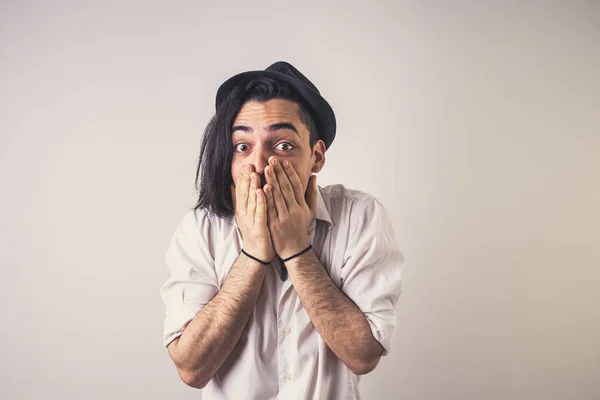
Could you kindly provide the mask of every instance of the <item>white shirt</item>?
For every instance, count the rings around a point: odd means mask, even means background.
[[[267,399],[360,399],[358,388],[359,380],[328,347],[314,327],[294,289],[290,277],[284,283],[280,277],[279,259],[275,257],[265,277],[255,307],[247,327],[231,354],[203,391],[203,398],[208,400]],[[401,265],[403,261],[389,218],[382,204],[371,195],[338,185],[319,187],[317,213],[309,228],[311,244],[335,285],[353,301],[363,313],[369,324],[373,335],[385,349],[384,355],[389,354],[392,336],[396,325],[395,309],[401,290]],[[242,239],[234,217],[223,219],[200,209],[188,211],[174,233],[166,254],[166,263],[171,275],[161,288],[161,294],[166,306],[166,318],[164,324],[164,346],[182,334],[183,328],[218,292],[243,247]]]

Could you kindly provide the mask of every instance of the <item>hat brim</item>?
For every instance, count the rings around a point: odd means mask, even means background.
[[[219,87],[216,97],[216,109],[218,110],[225,97],[235,86],[244,85],[257,78],[269,78],[287,83],[294,88],[310,109],[311,114],[315,120],[319,134],[319,138],[324,142],[327,149],[329,149],[336,135],[336,121],[334,111],[327,101],[316,91],[299,81],[288,76],[288,75],[274,71],[268,71],[249,71],[238,74],[230,78]]]

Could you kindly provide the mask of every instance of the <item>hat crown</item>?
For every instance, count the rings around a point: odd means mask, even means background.
[[[271,71],[281,73],[289,76],[301,82],[317,93],[321,94],[320,93],[316,86],[304,75],[300,71],[290,64],[284,61],[279,61],[264,69],[267,71]]]
[[[289,63],[284,61],[278,61],[261,71],[251,71],[243,72],[233,76],[219,86],[215,101],[215,109],[218,112],[227,95],[236,87],[241,87],[243,91],[245,86],[254,79],[263,78],[267,78],[284,82],[290,85],[302,99],[313,117],[317,126],[319,138],[323,140],[328,149],[336,136],[336,121],[334,112],[330,105],[321,95],[319,91],[313,83],[303,74],[297,69]]]

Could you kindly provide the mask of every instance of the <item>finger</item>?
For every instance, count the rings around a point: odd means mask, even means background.
[[[280,162],[276,157],[272,157],[269,161],[274,169],[275,175],[279,184],[279,188],[288,209],[298,205],[296,201],[294,191],[292,185],[289,180]]]
[[[250,164],[247,165],[248,186],[248,201],[247,206],[250,210],[251,200],[254,194],[253,192],[258,186],[253,187],[252,178],[254,170],[254,166]],[[255,204],[255,200],[254,198],[253,204]]]
[[[255,220],[255,224],[262,226],[266,225],[267,218],[266,203],[265,192],[260,188],[256,190],[256,205]]]
[[[280,217],[288,213],[288,209],[285,200],[281,191],[279,183],[276,176],[272,165],[265,166],[265,173],[267,182],[271,188],[273,200],[276,208],[278,217]]]
[[[256,190],[258,187],[257,182],[256,184],[257,178],[256,173],[252,172],[250,176],[251,183],[250,184],[250,189],[248,203],[248,215],[252,217],[254,223],[255,214],[256,210]]]
[[[236,195],[236,199],[238,204],[238,211],[240,215],[247,215],[248,196],[249,190],[250,179],[247,172],[248,168],[247,164],[241,167],[241,174],[239,180],[239,185],[236,186],[237,191]]]
[[[296,203],[302,206],[305,202],[305,195],[300,178],[292,165],[289,161],[286,160],[281,163],[289,181],[291,185],[294,195]]]
[[[269,183],[264,186],[264,192],[266,201],[267,215],[268,221],[274,221],[279,218],[278,217],[277,210],[274,201],[273,196],[272,187]]]
[[[308,206],[314,219],[316,215],[317,209],[317,192],[318,188],[316,182],[316,175],[311,175],[311,176],[307,185],[306,198],[306,202]]]

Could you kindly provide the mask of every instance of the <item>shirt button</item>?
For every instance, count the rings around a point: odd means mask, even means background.
[[[284,328],[283,331],[284,334],[288,334],[290,333],[290,329],[288,328]]]
[[[284,379],[287,381],[291,380],[292,377],[291,374],[287,373],[284,374]]]

